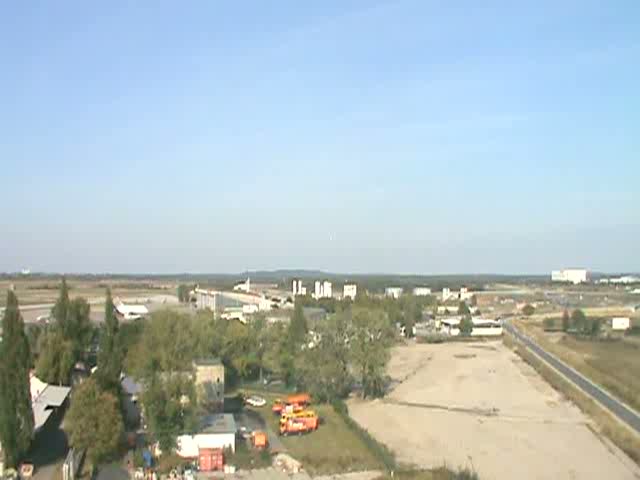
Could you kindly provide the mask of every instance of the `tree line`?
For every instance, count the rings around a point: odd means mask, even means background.
[[[35,364],[36,377],[47,383],[66,385],[71,384],[71,374],[77,362],[86,359],[87,348],[99,333],[100,342],[96,375],[84,381],[73,393],[66,423],[71,444],[77,448],[86,450],[89,461],[95,464],[110,457],[118,448],[122,439],[123,427],[120,402],[120,374],[123,353],[119,345],[118,326],[110,291],[106,290],[105,321],[98,333],[89,321],[90,306],[83,297],[70,300],[68,286],[63,278],[60,287],[60,294],[51,312],[52,322],[43,329],[37,327],[30,329],[39,333],[31,338],[27,335],[15,292],[9,291],[7,295],[7,307],[2,320],[3,338],[0,344],[0,356],[3,360],[0,364],[0,438],[5,462],[8,467],[16,467],[21,459],[26,455],[34,435],[34,421],[30,391],[30,371]],[[37,356],[33,355],[32,344],[37,345]]]

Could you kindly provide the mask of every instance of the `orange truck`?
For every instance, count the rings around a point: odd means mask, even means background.
[[[272,407],[272,412],[275,414],[280,415],[284,412],[298,412],[304,410],[304,407],[311,403],[311,396],[307,393],[297,393],[299,394],[289,395],[285,400],[277,399],[274,403]]]
[[[315,412],[306,411],[294,414],[283,415],[280,420],[280,434],[286,436],[286,435],[307,433],[316,430],[319,424],[319,419]]]

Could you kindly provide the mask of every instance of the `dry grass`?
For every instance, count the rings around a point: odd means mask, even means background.
[[[82,280],[68,279],[71,297],[81,296],[89,300],[103,298],[105,294],[105,287],[110,286],[113,296],[130,297],[146,297],[161,294],[176,294],[175,285],[154,282],[147,280],[120,280],[116,279],[100,280]],[[13,286],[21,305],[47,304],[55,302],[59,293],[60,279],[56,278],[33,278],[29,279],[6,279],[0,280],[0,292],[4,292]],[[6,301],[6,294],[1,294],[0,299],[0,307],[4,306]]]
[[[601,432],[640,466],[640,437],[618,421],[606,410],[552,368],[542,361],[534,354],[520,344],[515,342],[509,335],[505,335],[504,343],[515,351],[529,364],[555,389],[575,404],[596,423]]]
[[[375,470],[383,470],[384,466],[369,449],[355,431],[349,427],[331,405],[312,405],[313,410],[317,412],[321,420],[318,430],[309,434],[298,436],[281,437],[282,442],[292,456],[303,463],[304,467],[313,475],[322,475],[354,471]],[[278,432],[279,417],[271,413],[271,404],[277,395],[259,392],[268,402],[267,406],[255,410],[259,412],[273,432]]]
[[[519,326],[532,336],[546,349],[560,358],[577,370],[637,410],[640,410],[640,343],[621,339],[613,340],[594,340],[563,335],[559,341],[551,341],[551,336],[543,331],[538,324],[519,322]]]

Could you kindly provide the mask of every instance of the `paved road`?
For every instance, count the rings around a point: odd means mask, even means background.
[[[505,321],[504,328],[534,353],[561,373],[576,386],[610,411],[623,422],[640,434],[640,415],[629,407],[602,388],[595,384],[568,365],[543,349],[528,336],[524,334],[511,324]]]

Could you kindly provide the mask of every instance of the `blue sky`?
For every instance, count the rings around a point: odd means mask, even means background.
[[[640,203],[640,2],[630,1],[440,2],[421,0],[369,1],[154,1],[130,2],[6,2],[0,5],[0,166],[2,174],[0,188],[0,272],[21,269],[67,272],[233,272],[249,269],[309,268],[343,272],[449,273],[540,273],[569,265],[604,271],[639,271]]]

